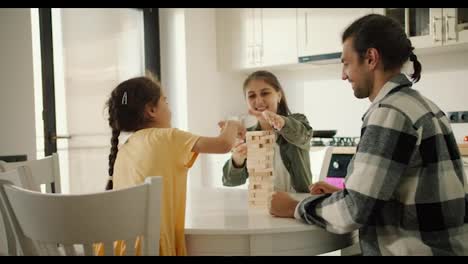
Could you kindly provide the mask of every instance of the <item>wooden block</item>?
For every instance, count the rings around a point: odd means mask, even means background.
[[[271,184],[272,186],[273,179],[272,181],[272,177],[264,176],[256,176],[254,177],[249,177],[249,183],[254,184],[269,184],[271,182],[270,186]]]
[[[253,181],[261,181],[259,180],[265,181],[269,181],[273,179],[273,173],[269,172],[263,172],[261,173],[249,173],[249,178]]]
[[[274,185],[272,181],[271,182],[259,181],[251,181],[253,182],[249,182],[248,189],[249,193],[251,191],[273,191],[274,189]]]
[[[273,144],[271,143],[267,144],[263,143],[248,143],[247,145],[247,149],[250,150],[256,151],[259,150],[268,149],[266,150],[273,149]]]
[[[257,138],[259,139],[255,138],[257,139],[253,140],[246,141],[247,145],[252,144],[266,144],[273,145],[275,142],[275,140],[270,138]]]
[[[249,195],[257,197],[263,197],[271,195],[272,191],[271,186],[270,188],[264,189],[249,190]]]
[[[250,174],[254,174],[258,172],[262,173],[265,172],[273,172],[273,168],[260,169],[258,168],[247,168],[250,176]]]
[[[252,136],[263,136],[274,135],[275,132],[273,131],[247,131],[246,134],[247,137]]]
[[[247,162],[247,169],[252,169],[257,170],[257,169],[259,170],[273,168],[273,166],[270,162],[270,164],[251,164]]]
[[[248,161],[252,164],[257,164],[272,163],[273,161],[273,157],[269,156],[256,156],[252,157],[249,157],[247,161]]]
[[[268,184],[273,185],[273,177],[269,176],[249,176],[249,183],[254,184]]]
[[[249,140],[245,142],[248,144],[274,144],[275,142],[275,137],[274,135],[272,136],[254,137],[253,137]]]
[[[252,191],[259,191],[259,190],[271,192],[273,191],[273,184],[266,184],[256,183],[252,183],[248,185],[249,191],[249,192]]]
[[[270,155],[274,155],[274,149],[270,149],[266,148],[262,149],[257,148],[253,148],[249,149],[248,147],[247,152],[247,159],[250,156],[255,156]]]
[[[251,160],[266,160],[273,161],[274,159],[274,153],[270,153],[266,155],[256,155],[258,154],[252,155],[247,155],[247,158]]]
[[[273,157],[271,156],[255,156],[253,157],[249,157],[248,159],[252,164],[254,163],[258,163],[273,162]]]
[[[248,169],[264,169],[273,168],[273,163],[269,161],[268,162],[260,163],[252,163],[247,160],[247,165],[246,165]]]
[[[276,139],[277,138],[273,135],[269,136],[262,136],[253,138],[250,142],[254,144],[274,144]]]
[[[258,172],[252,171],[253,172],[248,172],[249,176],[249,178],[256,177],[254,178],[258,177],[262,177],[269,178],[273,176],[273,172],[271,171],[262,172]]]
[[[252,192],[250,193],[249,194],[249,200],[256,200],[261,201],[265,200],[268,201],[270,196],[271,196],[271,192],[263,192],[265,193],[257,192]]]

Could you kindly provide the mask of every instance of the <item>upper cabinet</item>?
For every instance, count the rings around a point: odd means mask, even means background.
[[[341,35],[345,28],[351,24],[355,20],[360,17],[373,12],[373,8],[300,8],[298,11],[297,21],[298,39],[298,49],[299,57],[331,54],[341,52],[342,46]]]
[[[275,66],[282,66],[313,61],[326,62],[328,58],[336,64],[339,59],[342,48],[341,34],[353,21],[367,14],[374,13],[382,14],[395,18],[402,26],[416,48],[431,52],[440,48],[446,50],[463,48],[468,45],[458,45],[464,43],[468,43],[468,8],[298,8],[222,8],[216,10],[218,62],[220,70],[250,70]]]
[[[262,20],[262,48],[263,50],[260,64],[272,66],[277,65],[284,65],[297,63],[297,59],[298,55],[297,48],[296,9],[294,8],[261,8]]]
[[[410,38],[413,45],[416,49],[430,48],[433,47],[454,45],[464,43],[468,43],[468,8],[380,8],[378,13],[391,17],[399,21],[407,34]]]
[[[218,55],[221,68],[228,70],[251,69],[263,67],[276,66],[297,63],[297,51],[296,8],[240,8],[238,9],[221,9],[217,10],[217,15]]]

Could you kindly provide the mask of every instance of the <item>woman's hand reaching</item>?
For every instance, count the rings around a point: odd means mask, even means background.
[[[261,112],[250,109],[249,110],[249,114],[253,115],[254,116],[258,118],[256,119],[263,119],[267,121],[273,128],[277,130],[281,130],[284,127],[285,123],[285,119],[279,115],[270,111],[266,110]]]

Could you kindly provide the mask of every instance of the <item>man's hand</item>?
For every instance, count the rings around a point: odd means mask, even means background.
[[[270,111],[266,110],[262,112],[249,109],[249,114],[250,114],[254,116],[258,118],[256,119],[263,119],[267,121],[273,128],[277,130],[281,130],[284,126],[285,124],[285,120],[279,115]]]
[[[332,185],[329,184],[323,181],[320,181],[316,183],[309,186],[309,189],[310,193],[314,195],[323,194],[334,193],[332,192],[340,191],[341,189]]]
[[[284,192],[273,192],[271,199],[271,201],[269,204],[269,210],[272,215],[280,217],[287,217],[294,218],[294,212],[296,207],[298,203],[298,201],[294,200],[288,193]]]

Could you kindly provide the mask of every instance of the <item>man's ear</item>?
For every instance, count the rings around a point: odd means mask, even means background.
[[[372,70],[376,69],[378,64],[380,61],[380,55],[377,49],[373,48],[369,48],[366,53],[366,57],[365,59],[371,70]]]

